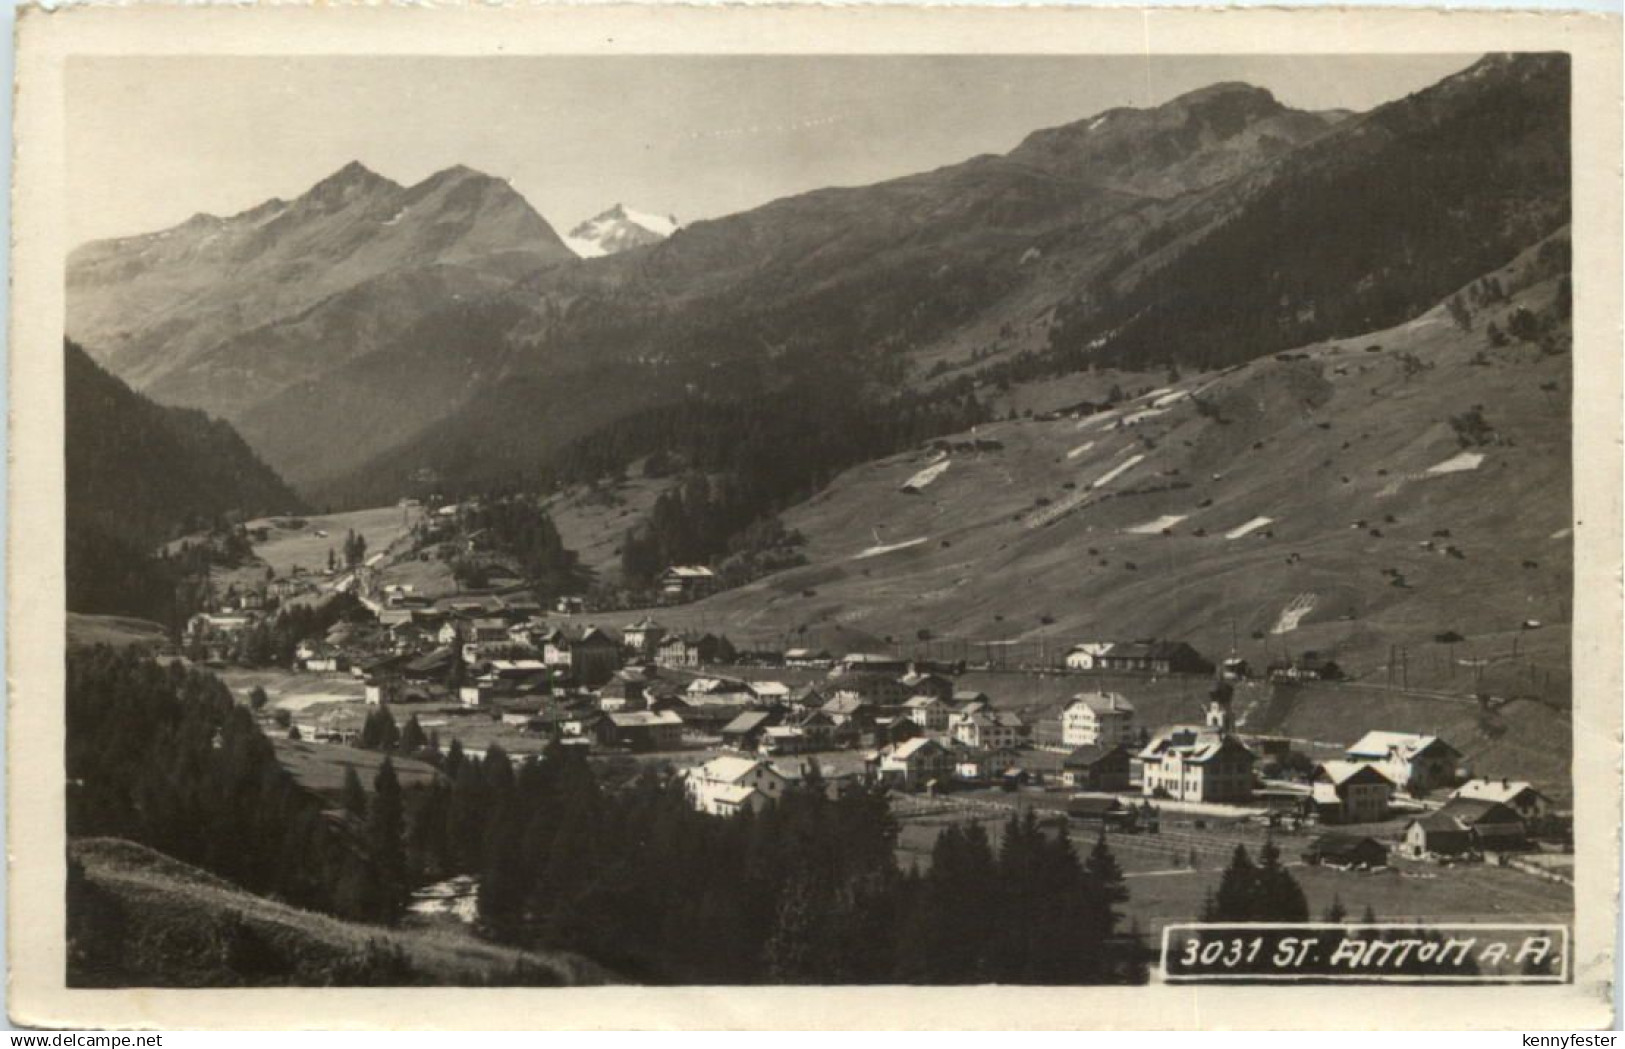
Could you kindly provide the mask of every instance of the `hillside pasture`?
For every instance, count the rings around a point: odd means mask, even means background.
[[[641,460],[628,470],[625,479],[606,486],[575,488],[549,498],[544,505],[566,546],[577,554],[583,567],[598,579],[618,578],[620,573],[620,547],[626,531],[647,519],[658,497],[674,485],[676,479],[643,477]]]
[[[421,518],[421,510],[392,505],[342,513],[291,518],[282,517],[264,518],[249,522],[250,529],[263,527],[270,530],[268,541],[254,544],[254,554],[280,577],[290,576],[296,566],[308,573],[319,575],[326,570],[328,550],[342,557],[345,536],[352,530],[366,539],[368,556],[385,551],[408,535],[413,524]],[[303,527],[292,528],[282,526],[295,520],[304,521]]]
[[[88,647],[98,645],[125,647],[136,645],[152,648],[163,647],[169,643],[168,631],[160,624],[149,620],[131,617],[104,615],[93,615],[69,612],[67,616],[66,636],[68,647]]]
[[[899,647],[921,641],[1047,645],[1054,663],[1066,641],[1183,638],[1214,660],[1233,651],[1257,667],[1311,650],[1329,654],[1356,680],[1471,697],[1476,692],[1567,705],[1571,584],[1568,358],[1525,343],[1489,347],[1482,326],[1519,307],[1542,310],[1555,292],[1551,281],[1519,282],[1520,259],[1496,274],[1515,293],[1512,302],[1484,308],[1470,332],[1455,326],[1442,306],[1392,330],[1318,344],[1217,372],[1146,382],[1131,410],[1161,401],[1161,413],[1128,425],[1122,413],[1078,432],[1097,416],[1007,419],[977,428],[981,451],[954,450],[946,461],[932,445],[853,468],[782,517],[806,538],[808,564],[655,616],[673,625],[726,631],[737,643],[792,642],[819,628],[841,627]],[[910,478],[942,460],[953,464],[922,491],[900,492]],[[1428,472],[1470,458],[1476,468]],[[1434,641],[1450,633],[1466,639],[1453,647]]]
[[[386,755],[345,745],[301,740],[273,739],[279,762],[302,787],[332,799],[341,795],[347,771],[353,769],[370,794],[373,782]],[[414,759],[393,755],[391,760],[402,788],[408,791],[429,786],[441,775],[433,766]]]
[[[264,688],[270,709],[284,708],[297,713],[317,703],[361,702],[365,697],[364,682],[352,674],[344,672],[299,672],[278,668],[248,668],[232,666],[219,669],[215,673],[234,693],[245,700],[255,687]]]
[[[351,530],[366,538],[368,557],[385,552],[384,562],[403,549],[413,524],[422,518],[422,510],[393,505],[333,514],[311,515],[279,515],[246,522],[251,531],[263,528],[269,533],[264,542],[252,542],[254,560],[232,568],[217,566],[212,570],[212,583],[220,592],[233,585],[244,588],[265,582],[267,569],[277,578],[291,578],[298,567],[313,582],[323,582],[325,588],[340,577],[324,580],[329,550],[342,559],[344,539]],[[172,549],[183,542],[198,542],[202,536],[190,536],[170,544]]]
[[[410,557],[399,557],[380,566],[379,577],[380,585],[397,585],[410,588],[410,592],[419,597],[438,598],[452,596],[460,591],[450,563],[429,552]]]

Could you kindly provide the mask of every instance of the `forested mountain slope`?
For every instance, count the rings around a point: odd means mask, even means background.
[[[204,528],[226,515],[238,514],[243,518],[300,510],[302,501],[261,461],[230,425],[195,410],[162,406],[133,391],[71,342],[65,344],[67,581],[69,610],[80,612],[126,614],[168,621],[173,584],[148,562],[156,545],[174,536]]]

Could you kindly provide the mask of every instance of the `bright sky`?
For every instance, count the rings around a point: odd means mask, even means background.
[[[1367,109],[1424,87],[1476,60],[1458,56],[900,57],[126,58],[77,58],[69,65],[68,173],[73,242],[173,226],[197,212],[232,214],[272,197],[291,198],[353,159],[406,185],[458,162],[510,181],[560,233],[616,203],[689,221],[726,214],[821,186],[862,184],[1013,148],[1028,132],[1089,117],[1112,106],[1149,106],[1216,81],[1239,80],[1263,86],[1294,107]]]

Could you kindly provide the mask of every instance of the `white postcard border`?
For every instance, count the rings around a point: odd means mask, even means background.
[[[99,7],[19,12],[13,203],[9,632],[10,1012],[15,1023],[47,1027],[206,1028],[673,1029],[1464,1028],[1595,1028],[1612,1023],[1620,806],[1620,27],[1614,15],[1386,9],[1110,9],[901,7],[385,6],[325,4],[321,6]],[[990,53],[1013,54],[1413,53],[1560,49],[1573,55],[1575,363],[1575,656],[1576,908],[1572,985],[1532,987],[1343,987],[1168,985],[1127,988],[755,988],[68,990],[64,987],[63,594],[62,329],[66,248],[62,184],[65,62],[73,55],[314,54]]]

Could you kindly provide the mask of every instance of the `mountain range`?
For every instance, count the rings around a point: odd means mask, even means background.
[[[201,216],[167,232],[84,246],[69,261],[69,332],[106,366],[155,399],[221,414],[304,495],[330,505],[367,505],[431,489],[472,490],[498,483],[539,482],[604,429],[653,412],[791,399],[810,444],[828,438],[827,402],[882,405],[900,391],[923,398],[1095,368],[1223,367],[1325,337],[1368,331],[1405,320],[1568,222],[1568,67],[1563,55],[1489,56],[1456,76],[1366,113],[1296,111],[1249,84],[1219,83],[1150,109],[1115,109],[1030,135],[1014,150],[868,186],[819,190],[678,229],[667,237],[607,254],[612,235],[641,224],[620,208],[579,229],[606,256],[586,261],[503,181],[455,168],[406,189],[353,164],[291,203],[273,201],[224,220]]]
[[[457,166],[407,188],[352,162],[293,201],[271,200],[228,218],[200,214],[167,231],[85,245],[71,254],[68,273],[69,335],[136,388],[166,403],[197,407],[234,418],[303,379],[321,375],[393,339],[420,313],[504,287],[518,274],[575,257],[548,224],[506,182]]]

